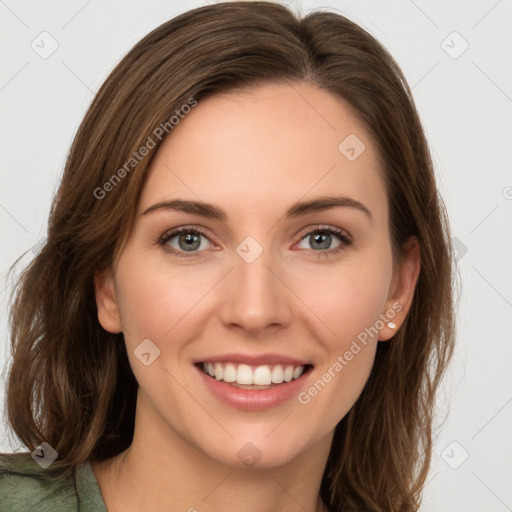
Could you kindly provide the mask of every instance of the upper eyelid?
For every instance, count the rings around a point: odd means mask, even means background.
[[[311,233],[318,232],[326,231],[339,236],[344,236],[352,240],[352,236],[345,230],[341,228],[338,228],[334,226],[326,225],[321,225],[319,224],[315,226],[309,226],[300,230],[298,236],[302,239],[306,236],[310,235]]]
[[[167,239],[167,241],[182,233],[196,232],[213,242],[210,237],[210,235],[206,232],[205,228],[199,227],[179,226],[181,227],[172,228],[164,232],[159,238],[159,240]]]

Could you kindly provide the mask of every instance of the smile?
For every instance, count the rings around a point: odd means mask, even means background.
[[[297,361],[277,362],[286,358],[269,357],[263,358],[259,361],[245,357],[238,357],[223,357],[224,361],[217,361],[212,358],[208,361],[198,361],[194,365],[200,378],[211,395],[230,407],[250,411],[260,411],[278,406],[287,402],[298,395],[305,386],[314,366],[303,361]],[[264,365],[262,359],[270,360]]]

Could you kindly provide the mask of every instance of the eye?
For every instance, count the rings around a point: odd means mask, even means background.
[[[177,228],[163,234],[161,238],[159,239],[158,244],[162,246],[167,250],[181,257],[191,257],[195,255],[199,252],[203,252],[205,248],[208,248],[208,243],[204,244],[202,239],[209,241],[209,239],[200,229],[196,228],[180,227],[182,228]],[[203,250],[197,250],[201,248]]]
[[[208,249],[210,240],[206,234],[200,229],[196,227],[192,228],[186,227],[176,228],[164,233],[158,241],[158,244],[168,251],[180,257],[194,257]],[[333,255],[338,253],[348,247],[352,242],[350,236],[345,232],[340,229],[330,226],[321,225],[302,234],[299,246],[301,248],[309,249],[319,257]],[[305,241],[310,243],[310,248],[300,245]],[[332,248],[332,243],[338,238],[338,244]]]
[[[319,226],[314,229],[307,231],[306,234],[301,237],[301,243],[306,242],[310,243],[310,247],[304,247],[299,245],[300,248],[310,249],[317,253],[319,257],[322,255],[331,255],[336,254],[343,250],[352,243],[348,234],[337,228],[330,226]],[[332,248],[332,243],[337,238],[339,243]]]

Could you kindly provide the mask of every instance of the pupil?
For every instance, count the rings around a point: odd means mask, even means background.
[[[185,235],[181,235],[179,239],[180,245],[181,248],[187,251],[190,251],[199,247],[200,243],[199,238],[197,234],[187,234]],[[186,242],[185,243],[185,247],[181,246],[182,241]]]
[[[315,243],[319,241],[322,246],[317,248],[322,249],[328,249],[330,244],[330,235],[328,234],[315,234],[317,235],[313,235],[315,242]],[[323,246],[322,244],[324,241]]]

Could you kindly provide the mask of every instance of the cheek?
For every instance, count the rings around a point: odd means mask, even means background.
[[[120,284],[118,296],[126,348],[132,370],[141,388],[151,400],[162,401],[157,408],[166,409],[177,407],[186,400],[181,388],[170,375],[179,368],[183,350],[190,338],[200,337],[202,324],[196,320],[201,311],[201,299],[206,293],[211,277],[194,275],[189,272],[171,272],[158,265],[151,265],[151,261],[126,257],[119,265],[117,275]],[[150,352],[149,366],[144,364],[140,354]],[[167,389],[166,399],[157,392],[162,389]],[[158,349],[147,343],[140,344],[148,338]]]
[[[170,266],[163,266],[159,259],[146,258],[128,253],[124,259],[119,263],[117,274],[120,285],[118,295],[120,311],[126,338],[132,343],[145,338],[153,339],[158,343],[170,336],[173,330],[179,330],[186,316],[186,322],[201,310],[200,302],[206,291],[215,284],[215,280],[210,271],[208,275],[190,269],[177,271]]]
[[[334,426],[351,408],[359,396],[371,372],[378,340],[378,331],[383,325],[380,315],[385,313],[385,307],[391,276],[391,259],[367,257],[352,261],[326,272],[322,268],[297,282],[295,289],[300,290],[301,297],[307,297],[304,301],[315,314],[315,322],[319,327],[316,335],[324,348],[324,356],[318,369],[317,378],[299,399],[300,403],[305,405],[314,416],[314,410],[326,420],[324,426]],[[330,419],[326,418],[325,409]]]
[[[325,333],[322,338],[331,350],[338,349],[342,350],[348,341],[356,338],[359,333],[374,325],[384,311],[391,279],[391,260],[387,258],[361,257],[354,256],[337,266],[312,268],[307,274],[297,274],[293,279],[293,289],[315,315],[318,323],[323,324]]]

